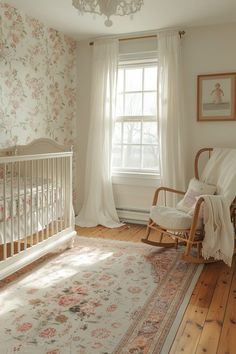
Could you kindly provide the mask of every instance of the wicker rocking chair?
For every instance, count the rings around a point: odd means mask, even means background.
[[[165,206],[161,207],[158,206],[158,200],[161,193],[164,193],[164,200],[166,200],[166,193],[175,193],[184,196],[185,192],[166,187],[161,187],[156,190],[154,195],[150,217],[147,227],[146,236],[142,240],[142,242],[152,245],[166,248],[173,247],[177,248],[180,245],[185,245],[185,250],[182,257],[185,261],[193,263],[208,263],[216,261],[213,258],[206,260],[201,256],[202,243],[204,236],[204,227],[202,219],[201,207],[204,202],[203,198],[199,197],[193,211],[193,215],[179,211],[174,208],[169,208]],[[194,167],[195,177],[199,181],[199,163],[200,157],[210,158],[213,148],[203,148],[196,154]],[[231,219],[236,231],[236,197],[230,207]],[[151,230],[157,230],[159,239],[156,241],[149,240]],[[161,217],[161,225],[160,222],[160,217],[156,217],[159,212],[164,213]],[[174,221],[170,221],[173,217]]]

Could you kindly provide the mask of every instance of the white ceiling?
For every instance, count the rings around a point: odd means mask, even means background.
[[[123,17],[112,17],[114,25],[110,28],[104,27],[104,18],[97,15],[95,19],[89,14],[79,15],[77,11],[72,5],[72,0],[5,0],[10,4],[22,10],[29,15],[34,17],[40,20],[47,25],[59,30],[80,40],[90,38],[106,35],[114,35],[118,34],[148,31],[165,28],[176,27],[180,28],[184,27],[236,22],[236,0],[144,0],[144,4],[139,13],[135,13],[132,21],[129,16]]]

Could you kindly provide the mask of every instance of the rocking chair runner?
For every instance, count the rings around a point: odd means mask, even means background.
[[[147,228],[146,237],[141,241],[145,243],[161,247],[178,247],[178,245],[186,245],[185,251],[182,257],[185,261],[195,263],[207,263],[216,261],[212,258],[206,260],[201,256],[202,243],[204,236],[204,227],[201,214],[201,207],[205,200],[200,196],[194,208],[193,216],[173,208],[163,207],[159,207],[157,206],[160,193],[163,193],[166,201],[166,193],[175,193],[184,196],[185,192],[166,187],[160,187],[155,192],[152,205],[152,210]],[[213,148],[203,148],[196,154],[194,167],[195,177],[199,181],[199,159],[207,152],[210,159]],[[231,219],[236,231],[236,197],[230,207]],[[156,230],[159,234],[159,241],[153,241],[149,240],[151,230]],[[173,216],[174,221],[172,226],[170,221]],[[166,241],[166,237],[172,240],[169,242]],[[156,214],[164,212],[162,216]]]

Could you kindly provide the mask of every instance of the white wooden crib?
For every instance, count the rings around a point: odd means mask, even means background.
[[[73,239],[76,234],[74,230],[74,219],[72,201],[72,153],[71,148],[60,145],[49,139],[38,139],[27,145],[22,145],[0,150],[0,280],[49,252],[53,251],[59,248],[64,248],[71,247],[73,243]]]

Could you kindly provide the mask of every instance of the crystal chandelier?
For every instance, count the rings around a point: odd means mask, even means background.
[[[108,27],[112,26],[113,22],[109,19],[113,15],[118,15],[120,16],[131,15],[140,10],[140,9],[143,4],[143,0],[73,0],[73,6],[82,14],[86,12],[92,13],[94,14],[105,15],[106,17],[104,24]]]

